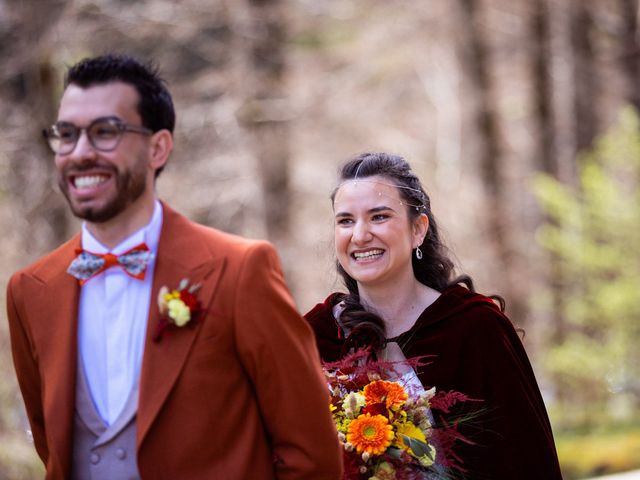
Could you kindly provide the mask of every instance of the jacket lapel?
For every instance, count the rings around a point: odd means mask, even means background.
[[[32,330],[39,357],[38,361],[42,372],[43,386],[43,404],[49,452],[52,462],[61,464],[65,472],[69,471],[71,455],[72,429],[75,398],[77,359],[77,315],[79,296],[79,288],[77,280],[65,272],[75,253],[75,249],[80,246],[80,237],[76,236],[65,244],[33,273],[32,278],[34,282],[32,291],[27,291],[29,318],[37,319],[40,325]]]
[[[171,289],[177,288],[181,280],[187,278],[191,284],[200,284],[201,287],[196,294],[204,310],[208,308],[224,265],[222,256],[213,256],[211,250],[204,242],[198,227],[163,204],[163,223],[155,269],[140,382],[137,425],[138,448],[168,396],[180,373],[203,322],[212,320],[206,317],[206,311],[194,324],[169,328],[158,342],[154,340],[159,318],[159,308],[157,302],[158,292],[163,285]]]

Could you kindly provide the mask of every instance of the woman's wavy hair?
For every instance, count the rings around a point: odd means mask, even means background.
[[[457,283],[464,283],[470,290],[474,291],[472,280],[466,275],[454,279],[454,263],[449,257],[446,246],[441,241],[437,224],[431,209],[430,200],[420,181],[404,158],[386,153],[363,153],[346,162],[340,170],[339,183],[331,196],[332,204],[341,184],[346,181],[375,176],[384,176],[396,185],[401,198],[406,205],[410,221],[415,221],[422,213],[428,217],[429,223],[427,234],[419,247],[423,253],[423,259],[412,256],[413,271],[416,279],[425,285],[439,291]],[[344,309],[340,315],[340,323],[350,331],[349,340],[344,347],[361,347],[370,346],[375,351],[386,343],[384,322],[377,314],[368,311],[361,305],[357,283],[336,260],[336,267],[349,293],[336,296],[336,303],[342,302]]]

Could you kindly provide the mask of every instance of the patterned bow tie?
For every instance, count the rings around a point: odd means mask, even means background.
[[[129,276],[140,280],[144,280],[147,265],[152,260],[153,256],[146,244],[142,243],[124,253],[117,256],[110,253],[102,254],[97,254],[81,249],[77,249],[78,256],[73,260],[67,270],[68,273],[79,280],[80,285],[109,268],[115,266],[121,267]]]

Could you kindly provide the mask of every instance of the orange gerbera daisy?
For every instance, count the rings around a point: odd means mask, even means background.
[[[347,442],[351,443],[356,449],[358,453],[366,452],[372,455],[379,455],[384,453],[394,438],[392,427],[388,422],[387,418],[381,415],[376,415],[372,416],[368,413],[359,416],[349,424],[347,434]]]
[[[402,386],[396,382],[391,382],[382,380],[378,380],[370,383],[364,387],[364,392],[366,405],[381,403],[385,404],[387,408],[398,408],[404,404],[408,398],[408,395]]]

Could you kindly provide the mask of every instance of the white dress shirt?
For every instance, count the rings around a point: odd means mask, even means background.
[[[150,223],[110,250],[100,243],[83,224],[81,238],[83,248],[94,253],[119,255],[144,242],[152,252],[152,259],[147,268],[144,280],[134,279],[118,267],[112,267],[90,279],[81,287],[79,307],[79,329],[78,333],[79,355],[95,407],[107,425],[111,425],[121,412],[132,389],[138,383],[143,354],[155,262],[162,224],[162,208],[157,199]]]

